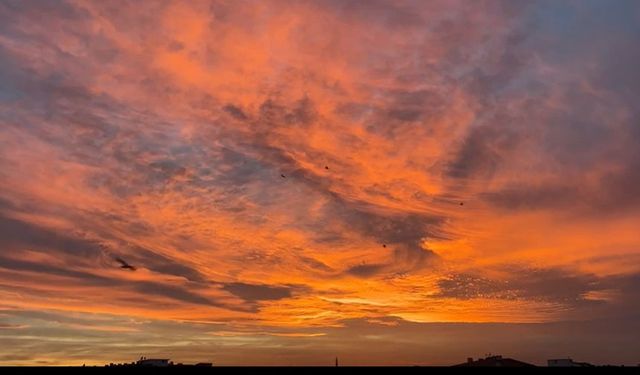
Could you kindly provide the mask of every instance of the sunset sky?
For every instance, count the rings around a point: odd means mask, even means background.
[[[599,364],[640,364],[640,0],[459,1],[455,0],[94,1],[0,0],[0,365],[74,365],[130,361],[142,356],[225,365],[333,365],[336,355],[344,365],[450,365],[491,352],[544,366],[549,358],[567,357]],[[117,257],[137,268],[122,269]]]

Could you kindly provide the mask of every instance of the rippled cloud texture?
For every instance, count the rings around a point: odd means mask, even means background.
[[[2,0],[0,8],[0,364],[74,364],[132,360],[142,355],[225,364],[331,364],[336,355],[346,364],[452,364],[491,351],[538,363],[566,354],[602,363],[637,363],[640,334],[640,58],[640,2],[634,1],[29,1]],[[122,269],[116,258],[122,258],[138,270]]]

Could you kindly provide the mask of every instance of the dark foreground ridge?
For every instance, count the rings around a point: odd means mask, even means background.
[[[136,361],[125,363],[110,363],[104,366],[68,366],[67,369],[98,369],[107,370],[111,369],[140,371],[145,369],[168,370],[220,371],[226,369],[240,369],[254,373],[259,373],[275,371],[279,372],[294,371],[298,373],[307,373],[315,369],[324,369],[324,371],[331,367],[340,367],[339,371],[345,369],[367,369],[371,368],[386,369],[396,368],[401,369],[423,369],[431,368],[448,369],[462,369],[467,367],[496,368],[539,368],[558,367],[562,368],[571,367],[610,368],[622,368],[626,366],[604,365],[597,366],[586,362],[578,362],[568,358],[551,359],[547,360],[547,366],[539,366],[519,360],[498,355],[488,355],[483,358],[474,359],[468,357],[466,362],[449,366],[420,366],[416,365],[398,366],[340,366],[337,356],[334,362],[325,366],[215,366],[210,362],[203,362],[192,364],[175,363],[167,358],[153,358],[141,357]],[[637,370],[634,366],[626,368],[628,369]]]

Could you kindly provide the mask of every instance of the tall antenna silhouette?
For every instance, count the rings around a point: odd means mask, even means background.
[[[336,357],[335,360],[335,367],[338,367],[338,357]]]

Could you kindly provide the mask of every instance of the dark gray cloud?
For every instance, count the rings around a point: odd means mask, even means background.
[[[23,97],[22,89],[23,81],[26,77],[25,72],[21,71],[15,60],[11,58],[9,54],[5,51],[0,44],[0,64],[3,68],[0,72],[0,82],[2,82],[2,87],[0,87],[0,100],[8,102],[20,99]],[[5,118],[11,115],[8,112],[0,114],[1,118]]]
[[[535,300],[545,300],[564,303],[573,305],[591,302],[587,298],[587,292],[608,289],[606,280],[591,274],[582,274],[563,269],[538,269],[515,267],[508,271],[510,275],[499,280],[468,274],[457,274],[437,282],[440,289],[439,297],[446,297],[462,299],[479,298],[489,298]]]
[[[121,283],[120,281],[107,277],[101,276],[89,271],[95,271],[95,269],[85,271],[81,271],[69,268],[64,268],[44,263],[39,263],[4,257],[0,257],[0,267],[3,268],[14,271],[23,271],[67,277],[82,280],[82,282],[88,285],[107,287],[115,286]]]
[[[0,230],[3,246],[26,246],[31,249],[43,251],[59,251],[65,254],[65,259],[72,261],[67,268],[47,264],[24,261],[12,258],[0,257],[0,267],[16,271],[26,271],[72,278],[81,280],[82,284],[108,288],[118,287],[135,290],[140,293],[156,296],[161,296],[183,302],[234,309],[236,308],[200,295],[181,287],[146,281],[125,281],[99,275],[100,270],[110,265],[101,263],[100,259],[105,250],[103,245],[85,240],[73,238],[17,220],[1,217]],[[191,287],[200,289],[209,282],[204,275],[192,268],[157,254],[150,250],[139,248],[127,258],[138,267],[144,267],[156,272],[183,277],[192,282]],[[272,286],[237,282],[223,284],[223,289],[250,303],[266,300],[274,300],[291,297],[293,290],[300,289],[286,286]],[[77,267],[87,267],[87,271],[79,271]],[[78,256],[80,260],[74,261],[69,256]]]
[[[70,255],[76,256],[81,259],[95,259],[103,253],[102,247],[97,243],[72,237],[69,233],[61,233],[23,221],[0,215],[0,245],[6,248],[20,246],[31,250],[47,252],[48,251],[54,251]]]
[[[479,194],[479,197],[495,207],[508,211],[545,209],[554,210],[569,210],[578,215],[591,215],[597,212],[601,215],[608,215],[627,211],[632,212],[636,210],[640,204],[640,198],[636,192],[636,187],[640,182],[640,164],[631,162],[621,169],[604,173],[594,182],[567,179],[562,182],[531,185],[522,184],[508,186],[496,191],[491,191]]]
[[[327,220],[343,222],[364,235],[375,239],[381,243],[398,244],[402,249],[392,254],[404,260],[411,260],[415,263],[421,263],[432,253],[421,248],[420,242],[423,237],[448,238],[442,227],[445,217],[426,214],[376,214],[376,208],[361,202],[352,202],[335,193],[326,177],[303,167],[291,156],[291,152],[274,140],[273,129],[290,126],[304,126],[315,119],[315,110],[310,98],[305,97],[289,105],[274,99],[267,99],[260,107],[257,125],[260,130],[254,137],[236,145],[237,149],[226,149],[219,156],[223,165],[229,166],[228,172],[216,179],[216,184],[228,185],[234,189],[242,189],[243,185],[253,181],[263,181],[270,176],[279,181],[279,174],[287,175],[287,183],[302,184],[330,200],[323,210],[324,215],[316,222],[307,220],[299,223],[314,232]],[[393,95],[395,102],[406,106],[418,108],[425,105],[436,107],[441,105],[434,93],[427,91],[411,93],[397,91]],[[307,155],[313,159],[322,160],[324,165],[341,166],[341,161],[323,154],[314,155],[312,150],[304,150]],[[321,231],[315,239],[318,241],[341,242],[340,234],[325,234]],[[385,193],[385,188],[372,186],[367,191]],[[407,252],[413,252],[415,256],[408,256]]]
[[[400,91],[396,90],[388,93],[390,103],[387,111],[387,115],[390,119],[402,122],[411,122],[420,120],[424,117],[435,117],[442,114],[446,107],[447,101],[440,92],[426,90],[410,91]]]
[[[387,262],[381,263],[368,264],[364,261],[360,264],[355,265],[347,268],[344,273],[350,275],[363,278],[376,277],[385,275],[393,277],[420,270],[432,264],[436,257],[433,252],[418,247],[395,244],[380,249],[389,254]]]
[[[360,22],[366,22],[375,25],[383,25],[390,30],[395,30],[418,26],[422,24],[423,20],[420,16],[414,12],[410,4],[392,3],[381,0],[372,0],[365,3],[357,0],[351,0],[341,1],[332,0],[328,1],[315,1],[318,6],[326,7],[343,18],[356,20]]]
[[[575,186],[550,186],[549,184],[540,186],[513,186],[494,192],[488,192],[481,195],[483,199],[498,207],[511,210],[530,209],[542,209],[546,208],[557,209],[573,205],[582,198],[580,192]]]
[[[441,218],[424,215],[414,214],[388,215],[377,214],[363,210],[358,210],[356,206],[356,209],[349,210],[343,213],[336,213],[339,215],[344,215],[345,221],[350,223],[363,233],[371,237],[375,238],[382,243],[402,243],[412,246],[416,246],[423,237],[427,236],[429,224],[435,226],[441,223]]]
[[[304,256],[300,256],[299,258],[301,262],[315,270],[328,273],[334,271],[333,269],[324,263],[318,260],[311,257]]]
[[[12,247],[15,251],[30,250],[51,253],[58,252],[75,265],[80,265],[90,268],[108,266],[109,258],[113,258],[117,255],[128,259],[134,264],[140,267],[144,267],[152,271],[182,277],[195,282],[206,282],[206,277],[195,269],[158,254],[152,250],[120,244],[121,248],[113,249],[100,242],[77,237],[72,233],[61,233],[23,221],[10,218],[0,215],[0,245],[7,248]],[[95,277],[91,274],[77,275],[79,277]],[[47,269],[48,265],[42,264],[43,270]],[[39,265],[33,264],[34,268]]]
[[[334,110],[336,114],[344,117],[352,121],[362,120],[370,112],[377,108],[371,104],[367,103],[353,102],[343,102],[338,104],[337,104]]]
[[[251,284],[239,282],[234,282],[232,283],[223,283],[223,289],[235,295],[236,296],[249,302],[254,302],[266,300],[277,300],[292,297],[292,288],[284,286],[276,286],[256,284]]]
[[[294,103],[291,109],[285,116],[285,120],[289,123],[295,125],[307,125],[311,123],[316,120],[318,115],[315,106],[313,102],[309,97],[305,96]]]
[[[637,188],[640,184],[640,151],[635,155],[629,155],[634,158],[635,162],[631,162],[625,167],[618,171],[605,173],[600,180],[600,190],[588,197],[593,204],[595,208],[605,212],[611,212],[628,211],[633,212],[640,207],[640,196],[637,192]],[[639,143],[640,145],[640,138],[638,138]]]
[[[361,277],[365,277],[363,278],[374,276],[385,270],[388,266],[384,264],[362,264],[351,267],[346,270],[346,273],[354,276]]]
[[[422,247],[421,242],[423,238],[446,238],[447,234],[440,229],[444,219],[437,216],[413,214],[395,215],[378,214],[364,209],[356,204],[348,204],[342,205],[338,204],[336,209],[331,211],[333,215],[368,238],[375,239],[379,244],[380,251],[388,252],[392,260],[386,265],[392,268],[401,268],[407,271],[415,270],[427,265],[429,260],[435,257],[434,253]],[[362,276],[369,276],[376,272],[380,272],[390,268],[382,265],[362,267],[358,265],[347,271],[352,274]],[[382,245],[388,245],[384,249]]]
[[[166,297],[175,300],[195,304],[209,306],[215,306],[229,308],[231,307],[227,305],[187,290],[183,288],[155,282],[141,281],[137,281],[130,284],[133,289],[143,294],[147,294]]]
[[[474,125],[462,143],[459,149],[454,155],[452,160],[445,169],[448,176],[459,179],[463,179],[473,177],[478,177],[491,178],[500,166],[508,153],[517,149],[517,142],[520,136],[509,124],[500,122],[487,125],[475,126]]]
[[[259,112],[259,117],[256,124],[260,125],[263,132],[270,133],[271,129],[291,127],[304,127],[308,125],[316,119],[317,115],[313,102],[307,97],[303,97],[293,103],[286,105],[275,99],[270,98],[266,100],[260,105]]]
[[[85,271],[46,264],[19,260],[4,257],[0,257],[0,268],[3,268],[14,271],[24,271],[33,272],[44,275],[52,275],[66,277],[75,279],[85,285],[107,288],[116,288],[133,290],[144,295],[165,297],[177,301],[208,306],[215,306],[235,310],[245,311],[240,307],[236,307],[208,298],[186,289],[184,287],[149,281],[137,281],[117,279],[110,277],[102,276],[98,274],[101,268],[97,267]],[[198,285],[191,285],[195,287]]]
[[[228,104],[223,107],[224,111],[228,113],[233,117],[238,120],[242,120],[243,121],[248,119],[248,117],[241,108],[238,107],[231,104]]]
[[[131,261],[152,271],[164,274],[182,277],[194,283],[205,283],[208,281],[206,276],[194,268],[164,256],[153,251],[152,250],[136,247],[132,253]]]

